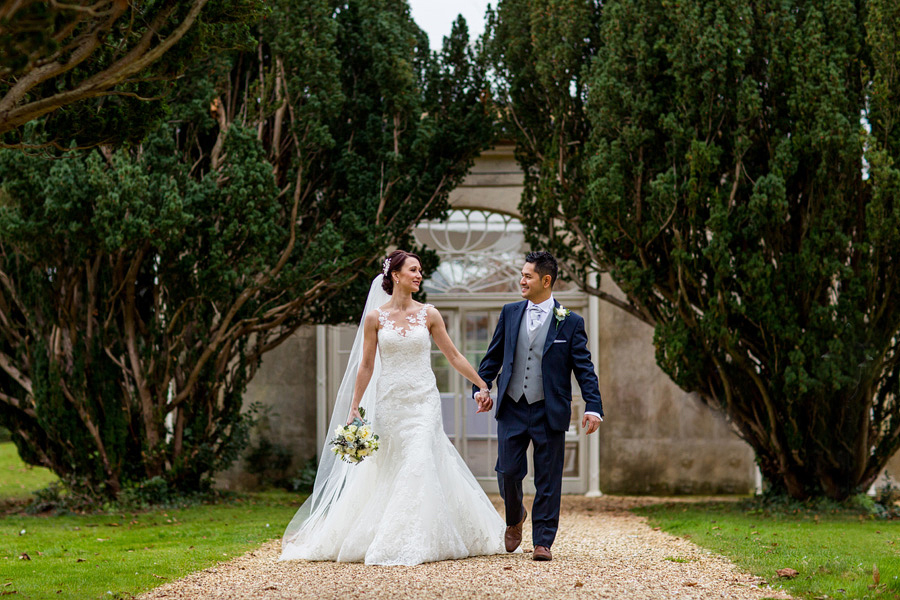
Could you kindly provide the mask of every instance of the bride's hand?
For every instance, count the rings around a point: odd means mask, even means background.
[[[351,424],[354,420],[358,419],[361,421],[363,420],[358,408],[352,408],[348,416],[347,425]]]

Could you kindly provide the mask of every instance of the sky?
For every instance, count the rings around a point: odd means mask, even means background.
[[[484,32],[484,14],[489,3],[496,7],[497,0],[409,0],[413,20],[428,34],[430,46],[434,50],[440,50],[443,38],[449,35],[452,23],[459,14],[463,15],[469,28],[470,39],[474,40]]]

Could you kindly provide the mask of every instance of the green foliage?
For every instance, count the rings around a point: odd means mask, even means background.
[[[260,436],[256,444],[250,447],[244,457],[247,472],[257,476],[260,486],[264,488],[276,487],[285,487],[287,483],[287,473],[291,465],[292,455],[289,448],[281,444],[274,443],[267,437]]]
[[[514,114],[529,111],[529,120],[511,123],[528,180],[521,207],[533,241],[552,249],[584,287],[654,326],[658,365],[678,384],[725,414],[754,449],[764,477],[773,489],[800,499],[820,494],[839,500],[868,487],[900,445],[900,306],[893,291],[900,279],[895,249],[900,241],[897,114],[900,13],[895,3],[834,1],[771,3],[621,0],[590,10],[586,2],[522,2],[529,7],[555,5],[559,12],[547,18],[581,31],[600,21],[597,37],[565,36],[585,45],[579,65],[550,70],[555,76],[532,90],[516,79],[542,63],[565,65],[564,52],[531,21],[525,51],[507,41],[508,53],[525,52],[534,59],[502,62]],[[626,302],[610,296],[593,283],[594,272],[608,272],[627,296]],[[523,19],[515,3],[500,2],[499,24]],[[582,99],[582,86],[590,90],[583,112],[554,108]],[[543,94],[551,98],[544,108],[536,99]],[[580,121],[563,130],[566,119]]]
[[[782,588],[793,596],[806,598],[839,597],[877,600],[895,598],[900,591],[900,561],[894,548],[898,537],[896,523],[876,520],[854,508],[848,508],[835,503],[814,508],[805,505],[791,510],[748,510],[748,504],[740,502],[718,502],[714,503],[676,503],[657,505],[635,510],[649,518],[650,523],[671,534],[687,538],[702,547],[727,557],[741,568],[766,579],[770,586]],[[778,578],[776,571],[784,568],[793,568],[800,573],[795,579]],[[873,566],[877,566],[879,573],[878,582],[873,578]]]
[[[855,494],[842,501],[838,501],[822,496],[813,497],[803,500],[796,499],[782,492],[767,491],[741,503],[741,508],[749,514],[776,515],[796,515],[801,514],[812,515],[824,513],[835,514],[839,513],[883,519],[894,519],[900,516],[900,510],[888,489],[874,496],[864,493]]]
[[[271,12],[258,28],[254,51],[219,54],[194,65],[169,100],[170,118],[136,145],[42,159],[11,151],[0,152],[0,423],[9,428],[25,461],[53,469],[76,495],[113,500],[127,489],[141,501],[155,494],[186,494],[207,489],[213,474],[233,463],[246,445],[256,413],[242,410],[242,395],[264,355],[305,324],[356,320],[367,288],[389,246],[412,247],[411,230],[418,221],[444,215],[448,197],[492,134],[491,115],[483,103],[484,76],[468,49],[464,23],[458,24],[443,54],[431,55],[425,36],[410,19],[407,5],[400,0],[315,1],[299,4],[286,1],[270,3]],[[33,126],[34,141],[41,141],[41,127]]]
[[[0,144],[17,145],[34,141],[24,135],[23,125],[49,113],[49,117],[37,123],[44,134],[44,143],[65,145],[70,139],[81,145],[118,142],[137,142],[167,114],[166,97],[171,93],[177,80],[196,59],[227,49],[253,46],[250,28],[268,10],[262,0],[131,1],[127,2],[83,0],[63,3],[26,0],[7,4],[0,8],[0,128]]]
[[[306,493],[311,493],[313,489],[318,465],[318,460],[317,456],[311,456],[304,464],[297,476],[290,481],[290,485],[288,489],[291,491],[296,491]]]
[[[500,0],[495,11],[489,11],[483,55],[496,71],[496,97],[504,118],[503,133],[516,141],[516,157],[524,173],[524,189],[520,208],[529,242],[541,246],[557,215],[573,213],[584,199],[587,180],[585,144],[590,132],[590,124],[585,111],[588,98],[587,66],[601,44],[600,27],[603,3],[596,0]],[[570,253],[558,253],[563,262],[570,258]],[[567,274],[574,277],[576,270],[569,266]]]

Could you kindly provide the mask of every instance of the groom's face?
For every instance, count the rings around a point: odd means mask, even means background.
[[[551,290],[549,286],[550,275],[543,278],[535,271],[533,263],[526,262],[522,268],[520,284],[522,297],[535,303],[540,303],[550,296]]]

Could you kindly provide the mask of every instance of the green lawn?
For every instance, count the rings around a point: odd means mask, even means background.
[[[280,537],[304,496],[282,492],[268,492],[250,495],[227,503],[133,513],[92,515],[36,516],[14,515],[0,519],[0,595],[15,592],[17,597],[32,599],[59,598],[75,599],[126,598],[251,550],[267,540]],[[5,461],[0,467],[6,473]]]
[[[56,479],[52,472],[44,468],[27,466],[19,459],[15,445],[10,442],[0,443],[0,500],[20,500],[28,498],[32,492],[43,488]]]
[[[746,512],[738,501],[695,504],[665,504],[648,507],[635,511],[649,517],[651,524],[729,558],[743,569],[765,578],[774,586],[780,585],[791,594],[806,598],[877,599],[895,599],[900,597],[900,522],[874,519],[850,512],[830,513],[799,512],[795,514],[760,514],[756,511]],[[775,571],[788,567],[800,573],[792,579],[780,578]],[[873,575],[873,565],[880,571],[877,585]]]

